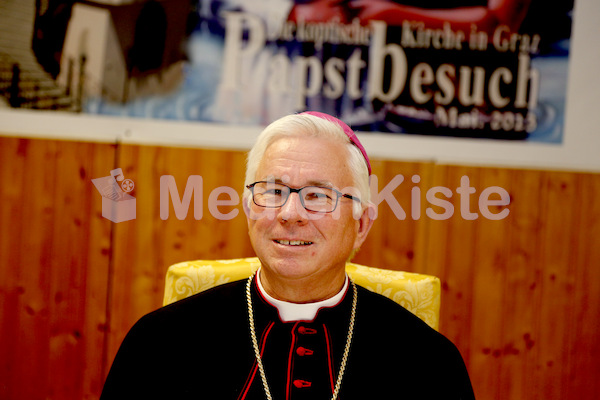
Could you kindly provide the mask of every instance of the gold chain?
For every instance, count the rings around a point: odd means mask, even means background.
[[[251,295],[251,284],[254,274],[248,279],[246,286],[246,296],[248,309],[250,330],[251,338],[255,355],[266,396],[268,400],[272,400],[264,369],[256,335],[255,328]],[[349,279],[353,289],[353,301],[347,339],[345,348],[341,363],[338,377],[333,394],[332,400],[336,400],[338,396],[341,385],[343,375],[345,371],[354,329],[356,315],[357,293],[357,288],[353,281]]]

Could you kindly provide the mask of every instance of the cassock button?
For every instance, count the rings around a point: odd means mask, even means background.
[[[312,384],[312,382],[301,380],[294,380],[293,383],[295,387],[300,388],[306,388],[311,386]]]
[[[303,327],[305,326],[301,326],[298,328],[298,332],[303,335],[314,334],[318,333],[317,332],[316,329],[309,328]]]
[[[303,347],[298,347],[296,350],[296,354],[300,356],[308,356],[313,355],[314,351],[310,349],[307,349]]]

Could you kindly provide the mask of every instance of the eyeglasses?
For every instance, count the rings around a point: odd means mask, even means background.
[[[310,186],[306,186],[298,189],[292,188],[284,184],[264,181],[259,181],[246,186],[251,192],[253,196],[253,201],[257,206],[269,208],[275,208],[282,207],[287,201],[291,193],[298,193],[302,206],[309,211],[321,213],[329,213],[335,210],[340,197],[350,199],[360,203],[360,199],[349,194],[345,194],[333,188],[328,187]]]

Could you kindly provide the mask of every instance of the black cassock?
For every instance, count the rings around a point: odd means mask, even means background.
[[[100,399],[266,399],[263,384],[257,367],[251,342],[244,280],[223,285],[164,307],[141,318],[126,336],[113,363]],[[428,399],[469,400],[474,398],[469,377],[460,353],[452,343],[395,302],[358,286],[355,328],[340,392],[339,399],[396,399],[419,400]],[[320,309],[313,321],[281,322],[276,308],[264,299],[253,281],[252,298],[257,338],[270,391],[274,400],[330,400],[336,382],[347,338],[353,295],[350,287],[338,306]]]

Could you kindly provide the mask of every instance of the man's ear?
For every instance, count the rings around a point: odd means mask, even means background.
[[[244,195],[242,198],[242,204],[243,210],[247,218],[249,218],[250,214],[249,197],[249,195]]]
[[[363,209],[361,216],[357,221],[358,227],[357,235],[355,239],[354,249],[359,249],[364,242],[370,230],[377,215],[377,210],[376,206],[370,203]]]

